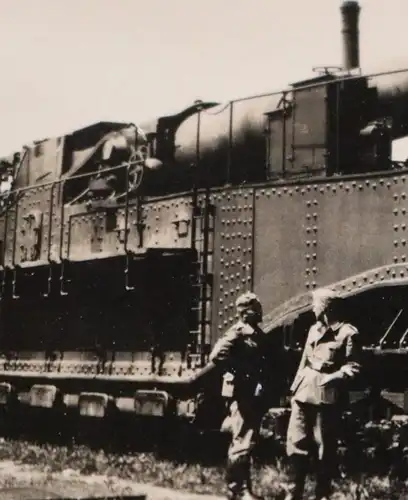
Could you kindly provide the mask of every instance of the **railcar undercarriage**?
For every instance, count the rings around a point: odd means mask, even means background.
[[[14,287],[14,293],[6,289],[1,304],[2,335],[0,341],[2,357],[0,368],[0,405],[16,409],[41,408],[60,412],[72,410],[84,416],[103,417],[119,412],[151,416],[188,415],[188,406],[178,407],[171,391],[184,369],[193,362],[195,346],[192,342],[191,333],[194,322],[194,253],[188,252],[164,256],[154,252],[149,255],[132,259],[126,256],[65,264],[63,281],[54,277],[51,288],[45,294],[50,268],[20,269],[14,280],[5,280],[9,287]],[[59,270],[53,269],[57,277]]]
[[[186,254],[168,256],[154,255],[137,260],[130,266],[132,286],[127,290],[123,286],[124,257],[73,264],[66,276],[65,295],[50,293],[45,296],[43,290],[45,272],[31,270],[18,278],[21,292],[2,301],[1,316],[6,334],[0,338],[2,357],[0,376],[0,402],[2,411],[10,416],[30,411],[41,414],[96,418],[100,421],[121,418],[160,417],[166,421],[181,417],[207,428],[217,428],[227,411],[227,401],[217,396],[218,388],[216,384],[197,407],[195,402],[178,399],[177,382],[194,356],[190,339],[192,255]],[[375,287],[347,297],[347,319],[359,328],[363,351],[363,374],[350,391],[350,406],[367,417],[389,418],[408,412],[408,369],[406,365],[408,350],[408,312],[407,307],[408,285]],[[297,367],[307,331],[314,320],[312,312],[307,309],[297,315],[291,315],[278,326],[268,330],[270,365],[270,381],[267,391],[269,406],[276,409],[288,407],[288,389]],[[48,313],[45,319],[43,312],[46,304]]]

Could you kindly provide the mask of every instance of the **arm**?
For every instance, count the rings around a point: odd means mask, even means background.
[[[206,366],[193,376],[190,384],[192,392],[198,392],[205,383],[209,376],[211,376],[214,372],[222,370],[228,363],[232,359],[238,337],[238,331],[234,328],[232,328],[222,337],[217,341],[210,355],[209,361]]]
[[[209,358],[211,362],[219,366],[223,365],[224,366],[232,359],[235,348],[237,344],[238,336],[238,331],[234,328],[232,328],[222,337],[217,341],[211,353]]]
[[[333,380],[352,380],[360,373],[361,369],[360,359],[361,349],[359,342],[358,330],[350,325],[346,325],[347,329],[345,341],[345,355],[344,362],[340,369],[324,378],[321,385],[324,385]]]
[[[349,379],[353,379],[360,373],[361,369],[361,348],[359,343],[359,339],[358,330],[353,327],[349,326],[350,330],[346,339],[345,354],[345,362],[340,369],[343,374],[343,378]]]
[[[307,355],[306,352],[306,348],[308,344],[310,337],[310,333],[313,327],[309,330],[303,350],[302,356],[295,376],[292,384],[290,390],[293,392],[294,389],[297,384],[298,377],[299,377],[303,369],[305,368],[306,364]]]

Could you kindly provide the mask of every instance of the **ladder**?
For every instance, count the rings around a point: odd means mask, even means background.
[[[211,345],[211,319],[213,292],[213,259],[214,237],[214,208],[210,201],[210,190],[207,188],[204,194],[199,197],[197,190],[193,189],[192,236],[191,246],[194,254],[192,265],[191,281],[192,285],[191,317],[187,364],[190,368],[192,359],[203,367],[207,360]]]

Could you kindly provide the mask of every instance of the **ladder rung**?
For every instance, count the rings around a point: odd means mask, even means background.
[[[190,330],[190,334],[195,337],[203,335],[212,322],[211,315],[208,308],[213,299],[213,293],[212,288],[214,281],[213,273],[208,271],[213,270],[212,261],[214,255],[214,251],[212,247],[215,229],[214,221],[212,217],[214,213],[213,207],[205,207],[200,205],[194,207],[193,218],[196,222],[196,232],[193,236],[192,240],[196,253],[196,261],[193,262],[192,271],[190,278],[192,282],[191,286],[197,296],[191,305],[190,312],[195,319],[199,319],[198,324],[195,321],[189,325],[197,328]]]
[[[207,252],[201,251],[198,252],[198,255],[201,256],[205,256],[205,254],[208,256],[212,256],[214,252],[211,250],[207,250]]]
[[[200,277],[200,281],[201,283],[212,284],[213,280],[213,275],[212,273],[208,273],[205,275],[201,275]]]
[[[202,297],[199,298],[200,303],[206,302],[207,303],[211,302],[212,298],[211,297],[207,295],[205,298],[205,299]]]
[[[203,311],[203,307],[201,306],[197,307],[195,307],[190,309],[192,313],[193,312],[199,312]],[[205,302],[208,303],[212,300],[210,299],[206,299]]]
[[[202,333],[202,331],[200,330],[191,330],[188,332],[192,335],[197,335]],[[210,321],[206,321],[206,322],[200,324],[206,325],[210,325],[211,323]]]

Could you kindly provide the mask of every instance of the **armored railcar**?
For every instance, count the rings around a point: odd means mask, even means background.
[[[209,413],[204,398],[184,400],[178,383],[204,365],[215,342],[235,321],[234,301],[240,293],[251,289],[261,296],[266,315],[264,325],[270,340],[271,377],[270,406],[283,406],[310,320],[310,290],[328,284],[349,298],[351,319],[361,330],[367,369],[355,396],[363,397],[368,386],[397,413],[408,410],[406,366],[408,351],[407,291],[408,281],[408,165],[391,161],[392,141],[408,134],[408,71],[400,70],[366,76],[358,69],[357,2],[346,2],[343,6],[345,61],[342,68],[323,68],[315,78],[298,82],[279,92],[236,100],[225,104],[198,101],[177,115],[161,117],[149,124],[99,123],[63,136],[38,141],[1,163],[3,177],[0,222],[1,276],[0,328],[0,405],[9,412],[32,409],[105,419],[114,414],[195,419],[208,426],[218,425],[224,409],[215,380]]]

